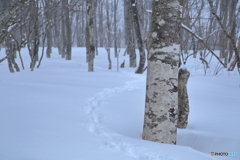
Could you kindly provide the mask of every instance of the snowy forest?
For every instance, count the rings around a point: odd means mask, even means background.
[[[125,52],[130,58],[129,67],[138,67],[137,73],[142,73],[145,68],[144,64],[145,60],[136,65],[136,54],[135,49],[139,49],[140,53],[140,59],[143,59],[146,50],[148,50],[150,39],[150,32],[152,0],[128,0],[124,1],[114,0],[95,0],[90,1],[72,0],[45,0],[31,1],[27,0],[13,1],[1,0],[0,8],[1,16],[1,48],[6,48],[6,56],[1,55],[1,61],[8,60],[10,72],[19,71],[21,67],[24,68],[24,61],[18,64],[13,60],[17,53],[21,57],[21,49],[27,47],[31,58],[31,62],[30,66],[33,71],[35,67],[40,67],[36,63],[41,61],[41,56],[51,57],[52,48],[58,48],[58,54],[63,58],[71,61],[72,47],[86,47],[87,60],[90,64],[88,70],[93,71],[94,56],[98,54],[98,48],[101,47],[105,48],[108,56],[109,69],[111,69],[111,59],[117,57],[120,48],[126,48]],[[238,58],[238,41],[239,37],[238,33],[240,28],[239,21],[239,9],[238,0],[225,1],[189,0],[180,0],[182,8],[181,51],[181,61],[185,64],[190,56],[196,57],[197,52],[205,68],[209,68],[209,60],[205,58],[210,55],[218,59],[219,64],[215,70],[215,75],[224,68],[228,70],[233,70],[236,65]],[[38,47],[46,47],[46,53],[41,52]],[[219,50],[220,54],[215,53],[215,50]],[[114,48],[111,54],[110,48]]]
[[[240,89],[240,2],[236,0],[0,0],[0,156],[0,160],[113,160],[186,160],[190,159],[199,160],[233,160],[240,159],[240,128],[237,124],[240,119],[239,97]]]

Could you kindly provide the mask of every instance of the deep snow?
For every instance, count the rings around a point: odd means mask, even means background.
[[[11,74],[8,70],[7,60],[0,64],[0,160],[117,160],[177,160],[240,159],[240,155],[230,157],[210,156],[210,152],[236,152],[240,154],[240,128],[238,123],[240,119],[239,97],[240,93],[240,78],[235,71],[228,73],[223,71],[217,76],[212,75],[215,63],[212,63],[205,77],[201,64],[198,60],[190,58],[186,67],[191,71],[188,87],[190,102],[189,124],[187,129],[178,129],[177,145],[160,144],[142,140],[141,135],[143,123],[145,94],[146,74],[140,75],[134,74],[134,69],[128,67],[128,57],[121,56],[125,50],[121,49],[120,62],[126,59],[125,68],[117,72],[116,65],[117,60],[112,57],[113,69],[108,71],[107,52],[102,48],[95,60],[95,72],[88,73],[84,48],[73,48],[73,60],[67,61],[61,58],[55,48],[50,59],[44,58],[41,66],[32,73],[29,68],[29,58],[26,48],[22,52],[26,69],[18,73]],[[4,56],[3,48],[0,57]]]

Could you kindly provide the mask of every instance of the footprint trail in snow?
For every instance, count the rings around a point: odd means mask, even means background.
[[[87,104],[84,109],[85,110],[86,118],[86,122],[85,124],[90,132],[95,135],[100,136],[103,140],[102,146],[113,150],[121,153],[132,158],[142,160],[174,160],[173,156],[169,155],[162,154],[159,152],[155,152],[143,147],[124,140],[124,136],[116,133],[114,131],[110,130],[100,124],[104,121],[104,116],[97,113],[97,110],[101,109],[102,106],[103,108],[103,103],[108,97],[116,94],[121,92],[133,90],[138,88],[138,84],[144,80],[144,76],[140,75],[131,75],[132,73],[123,72],[126,74],[135,78],[134,80],[128,81],[122,86],[120,87],[110,88],[106,88],[99,92],[94,96],[93,97],[89,97],[87,101]]]

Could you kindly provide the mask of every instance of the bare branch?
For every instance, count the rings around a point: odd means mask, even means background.
[[[203,40],[203,38],[199,36],[195,33],[189,28],[183,24],[181,24],[182,28],[189,32],[191,34],[195,37],[203,44],[206,49],[210,51],[215,58],[217,58],[220,63],[226,68],[226,66],[221,60],[209,47]]]
[[[213,6],[213,2],[212,0],[208,0],[210,7],[212,15],[214,16],[221,28],[226,37],[230,40],[232,46],[235,53],[235,55],[237,62],[238,70],[240,74],[240,60],[239,53],[237,48],[236,43],[234,39],[234,37],[233,37],[229,34],[228,33],[226,29],[223,25],[223,23],[222,23],[220,18],[217,14]]]

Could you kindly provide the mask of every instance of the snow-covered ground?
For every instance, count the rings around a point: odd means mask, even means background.
[[[53,50],[52,58],[48,59],[44,58],[41,66],[32,73],[29,68],[29,58],[26,48],[22,52],[26,69],[18,73],[11,74],[8,70],[7,61],[0,63],[0,160],[131,160],[135,159],[144,160],[220,160],[240,159],[240,104],[240,77],[236,71],[230,73],[222,72],[217,76],[213,76],[214,67],[209,69],[205,77],[201,63],[195,59],[189,57],[189,62],[186,67],[192,72],[188,85],[190,104],[189,124],[187,129],[178,129],[177,145],[161,144],[142,140],[141,136],[143,124],[145,93],[146,73],[142,75],[134,74],[134,69],[128,67],[128,57],[121,56],[125,50],[121,49],[120,63],[125,59],[125,67],[118,72],[116,68],[117,59],[113,58],[113,69],[108,71],[107,52],[102,48],[95,60],[95,72],[88,73],[84,48],[73,48],[73,60],[69,61],[63,60],[57,53],[57,49]],[[237,152],[239,156],[211,156],[209,152]],[[0,53],[0,57],[4,57],[3,49]],[[212,62],[211,66],[216,65]]]

